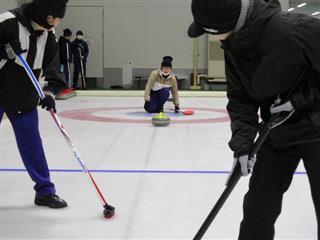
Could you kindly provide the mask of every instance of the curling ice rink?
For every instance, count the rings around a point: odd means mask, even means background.
[[[168,114],[174,120],[170,126],[165,128],[154,128],[150,122],[151,117],[143,112],[143,97],[90,97],[81,96],[65,101],[59,101],[57,106],[62,122],[89,168],[93,170],[93,174],[109,202],[116,207],[116,216],[109,220],[103,218],[103,208],[50,116],[47,112],[39,109],[41,134],[53,181],[56,185],[57,193],[68,202],[69,207],[61,210],[55,210],[33,206],[34,195],[33,184],[25,171],[17,149],[12,129],[8,120],[3,120],[0,126],[1,154],[1,201],[0,205],[1,225],[1,239],[192,239],[201,224],[224,189],[224,184],[233,161],[232,154],[227,145],[230,136],[229,123],[225,110],[226,98],[201,98],[191,97],[181,98],[181,107],[195,109],[195,115],[187,116]],[[311,199],[307,176],[304,167],[300,165],[291,187],[285,196],[283,206],[283,212],[276,225],[276,239],[293,239],[298,240],[316,239],[316,219]],[[248,185],[248,178],[243,178],[207,232],[205,239],[237,239],[239,226],[242,216],[242,200]]]

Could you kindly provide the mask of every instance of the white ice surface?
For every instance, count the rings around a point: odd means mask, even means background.
[[[109,221],[102,217],[102,207],[83,174],[79,172],[51,172],[52,179],[56,185],[57,193],[68,202],[69,207],[62,210],[54,210],[33,206],[33,183],[25,172],[1,171],[0,239],[191,239],[198,229],[223,190],[227,174],[137,173],[112,173],[102,172],[93,174],[110,203],[116,207],[116,216]],[[99,170],[173,170],[208,171],[229,171],[232,163],[232,154],[227,145],[230,136],[229,123],[185,124],[172,124],[166,128],[156,128],[149,124],[92,122],[64,118],[60,118],[89,168]],[[316,219],[306,175],[296,175],[290,189],[285,196],[282,213],[276,225],[276,239],[316,239]],[[143,100],[139,98],[106,98],[79,97],[66,101],[58,101],[58,111],[78,109],[117,107],[138,107],[134,109],[118,111],[102,111],[96,114],[103,117],[114,117],[130,119],[149,119],[139,107],[143,106]],[[242,216],[242,204],[243,196],[247,190],[248,178],[243,178],[208,231],[205,239],[237,239],[239,226]],[[50,169],[81,169],[46,111],[40,110],[41,133]],[[8,120],[4,120],[0,125],[1,155],[1,169],[22,169],[23,165],[17,149],[12,129]],[[183,98],[180,105],[195,108],[212,108],[225,109],[226,98]],[[220,113],[198,111],[191,119],[213,117],[220,117]],[[305,172],[303,166],[299,166],[298,171]]]

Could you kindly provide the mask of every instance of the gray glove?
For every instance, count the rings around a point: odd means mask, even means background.
[[[242,175],[245,176],[249,175],[249,174],[252,170],[256,161],[256,158],[254,157],[249,157],[249,155],[244,155],[234,159],[234,161],[232,169],[230,173],[226,182],[226,184],[227,186],[230,179],[230,178],[233,173],[238,162],[240,163]]]
[[[271,106],[270,110],[271,114],[274,114],[282,112],[290,112],[295,109],[294,108],[291,102],[292,101],[288,101],[280,105],[275,105],[275,104]]]
[[[17,55],[27,52],[27,50],[22,50],[21,45],[21,43],[17,40],[13,40],[6,44],[5,45],[5,50],[7,55],[7,59],[14,59],[18,56]]]

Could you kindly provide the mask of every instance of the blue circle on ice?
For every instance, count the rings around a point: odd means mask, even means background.
[[[155,114],[151,114],[144,111],[139,111],[135,112],[130,112],[125,114],[129,116],[143,117],[147,117],[149,118],[154,116],[158,114],[157,113]],[[166,116],[173,117],[180,117],[184,116],[182,112],[181,111],[177,114],[173,112],[165,112]]]

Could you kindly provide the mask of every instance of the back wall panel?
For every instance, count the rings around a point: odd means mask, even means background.
[[[148,72],[160,66],[162,57],[166,55],[170,55],[174,57],[174,67],[177,72],[181,71],[189,73],[192,73],[193,41],[187,35],[187,29],[192,20],[191,10],[190,8],[191,0],[92,0],[88,1],[74,0],[69,1],[69,6],[101,6],[104,10],[104,43],[100,50],[104,55],[104,78],[103,87],[120,84],[122,76],[121,69],[124,61],[132,61],[134,73],[140,70]],[[207,39],[205,36],[200,39],[200,61],[199,68],[203,69],[207,69]],[[77,21],[74,25],[78,28],[90,24],[94,30],[100,31],[96,25],[93,17],[78,17]],[[97,64],[96,59],[91,58],[89,64]],[[75,31],[72,21],[70,22],[70,28]]]

